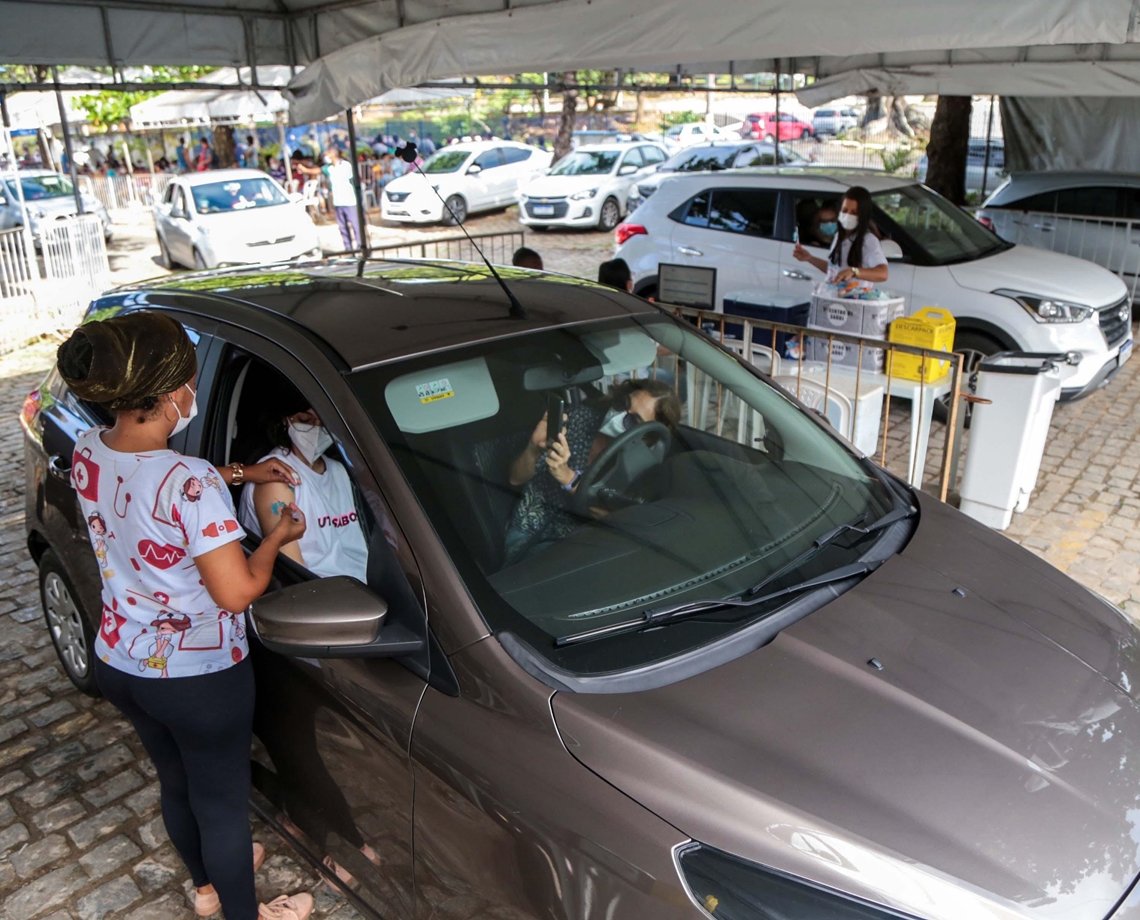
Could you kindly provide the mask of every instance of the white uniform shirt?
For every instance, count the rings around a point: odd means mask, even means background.
[[[295,470],[301,481],[295,488],[295,502],[306,516],[306,529],[298,544],[306,568],[321,577],[348,575],[366,581],[367,546],[358,515],[350,480],[344,466],[335,459],[325,457],[325,472],[319,475],[287,450],[276,448],[261,460],[281,459]],[[254,484],[245,484],[240,501],[240,518],[251,533],[262,536],[253,501]]]
[[[216,606],[202,582],[194,558],[246,536],[236,518],[231,498],[215,468],[205,461],[168,450],[129,454],[109,449],[101,440],[102,428],[80,434],[73,457],[71,477],[102,575],[102,623],[94,647],[99,658],[116,669],[150,678],[191,676],[225,669],[241,661],[248,653],[242,612],[231,613]]]
[[[351,163],[341,158],[336,164],[329,164],[324,167],[325,172],[329,180],[332,203],[334,207],[354,207],[357,203],[356,193],[353,183],[353,168]]]
[[[879,240],[874,234],[868,231],[865,235],[862,246],[862,256],[860,268],[872,268],[885,265],[887,261]],[[833,240],[829,252],[827,280],[832,282],[840,270],[849,267],[848,260],[853,237],[849,236],[840,245],[840,256],[838,266],[830,261],[830,253],[834,251],[839,238],[838,232]],[[866,282],[865,286],[870,287],[870,283]]]

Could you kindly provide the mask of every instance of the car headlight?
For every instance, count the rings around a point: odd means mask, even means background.
[[[569,198],[573,200],[580,200],[589,199],[595,197],[598,191],[596,188],[582,190],[571,194]]]
[[[677,851],[677,861],[686,884],[694,899],[709,916],[722,920],[756,920],[763,918],[791,920],[911,920],[907,915],[780,874],[731,855],[700,844],[691,844]]]
[[[1036,321],[1048,323],[1076,323],[1083,322],[1094,314],[1094,309],[1088,306],[1013,290],[999,289],[992,293],[1013,299],[1021,305]]]

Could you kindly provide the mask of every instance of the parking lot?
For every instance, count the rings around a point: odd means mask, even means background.
[[[60,920],[64,918],[154,920],[191,915],[188,880],[162,829],[156,782],[134,734],[107,704],[91,701],[74,691],[59,669],[42,621],[34,569],[24,547],[22,438],[16,418],[24,394],[36,385],[53,360],[55,341],[43,341],[0,359],[0,446],[5,462],[0,477],[0,559],[7,573],[0,597],[6,642],[0,652],[0,912],[2,920]],[[1140,364],[1133,362],[1106,388],[1079,402],[1057,407],[1037,491],[1027,513],[1015,516],[1009,536],[1136,616],[1140,614],[1140,551],[1130,543],[1140,512],[1140,420],[1133,409],[1140,399]],[[259,895],[266,896],[309,887],[316,895],[315,917],[342,920],[358,916],[347,902],[323,885],[262,827],[259,835],[271,854],[258,876]],[[594,278],[597,264],[612,253],[612,239],[603,233],[549,233],[528,235],[528,244],[541,251],[548,269]],[[159,274],[152,230],[145,218],[118,227],[110,258],[117,278],[127,281]],[[454,230],[376,228],[374,245],[419,236],[452,235]],[[471,233],[517,229],[513,210],[471,220]],[[329,250],[338,248],[335,226],[322,226],[322,241]],[[941,431],[936,425],[931,444],[941,444]]]

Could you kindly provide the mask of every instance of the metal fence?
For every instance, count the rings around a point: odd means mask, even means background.
[[[454,236],[425,240],[421,242],[404,243],[372,248],[371,253],[374,258],[456,260],[482,262],[480,250],[485,253],[488,260],[495,264],[509,265],[515,250],[525,244],[525,231],[509,231],[498,233],[472,234],[470,238],[463,236]]]
[[[94,215],[84,215],[54,222],[44,228],[41,257],[28,250],[21,230],[0,232],[0,354],[12,351],[32,339],[54,331],[69,329],[78,323],[91,300],[110,284],[110,271],[100,219]]]
[[[1134,220],[1063,215],[1050,212],[1001,210],[990,212],[996,232],[1007,241],[1066,254],[1091,261],[1113,272],[1125,283],[1133,300],[1140,280],[1140,221]]]
[[[80,176],[80,188],[94,196],[110,211],[129,209],[148,209],[160,200],[173,175],[162,173],[136,173],[111,176]]]
[[[883,341],[677,306],[674,312],[699,326],[713,338],[759,368],[792,395],[825,418],[843,437],[884,467],[921,489],[928,463],[936,470],[931,485],[940,500],[947,501],[956,479],[964,413],[959,410],[964,383],[962,355]],[[741,400],[715,383],[688,373],[687,423],[719,435],[734,426],[738,436],[756,423]],[[915,356],[928,370],[924,380],[912,380],[887,373],[898,357]],[[930,446],[936,404],[940,400],[949,415],[941,425],[942,446]],[[800,356],[821,355],[823,360],[788,359],[789,352]],[[901,399],[910,403],[904,410]]]

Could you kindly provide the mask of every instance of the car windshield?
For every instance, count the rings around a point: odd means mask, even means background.
[[[617,151],[576,151],[569,154],[559,161],[550,171],[550,175],[600,175],[609,174],[613,169],[619,155]]]
[[[884,237],[895,240],[914,263],[925,265],[946,265],[969,261],[1007,249],[1009,245],[964,211],[936,193],[918,184],[913,184],[872,195],[878,229]]]
[[[21,177],[20,183],[25,201],[31,201],[65,197],[74,195],[74,187],[69,178],[56,174]],[[15,190],[11,189],[14,198]]]
[[[198,213],[205,215],[247,210],[284,204],[288,203],[288,199],[280,188],[268,178],[253,177],[192,186],[190,190]]]
[[[432,174],[452,173],[458,171],[471,155],[470,150],[450,150],[444,149],[431,156],[422,166],[423,173]]]
[[[763,595],[852,564],[874,544],[870,539],[828,541],[827,551],[812,552],[815,541],[845,524],[874,522],[895,507],[897,499],[874,466],[857,456],[785,395],[681,321],[653,314],[535,332],[356,372],[349,381],[375,420],[493,631],[515,635],[554,664],[584,674],[622,670],[681,654],[768,615],[787,602],[763,603],[731,618],[696,617],[652,634],[638,632],[587,642],[564,642],[660,609],[738,596],[763,583]],[[546,448],[546,418],[560,406],[567,463]]]

